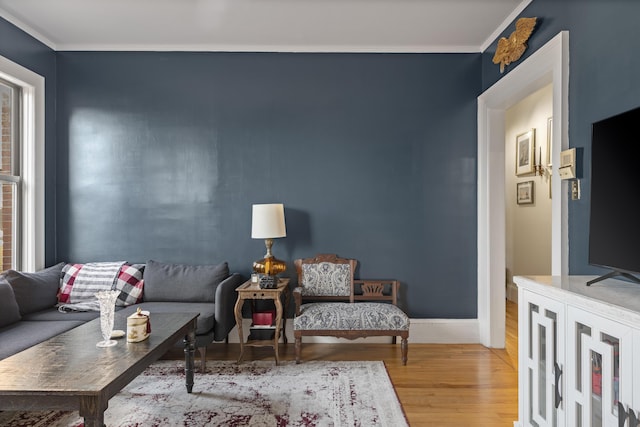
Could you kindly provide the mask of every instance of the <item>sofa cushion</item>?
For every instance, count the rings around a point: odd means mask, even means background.
[[[121,268],[116,280],[115,289],[121,291],[116,302],[116,306],[126,306],[137,303],[142,301],[143,293],[143,287],[144,283],[143,276],[145,265],[143,264],[133,264],[125,263]]]
[[[398,307],[391,304],[371,302],[348,303],[336,302],[321,302],[301,305],[301,314],[295,317],[293,323],[294,330],[390,330],[394,331],[409,330],[409,317]]]
[[[196,335],[206,334],[213,329],[215,321],[214,312],[215,305],[211,303],[173,302],[145,302],[122,309],[122,315],[128,316],[136,312],[139,306],[142,310],[150,312],[150,321],[153,334],[153,319],[154,313],[200,313],[197,322]]]
[[[229,271],[227,261],[216,265],[202,265],[170,264],[151,260],[146,263],[144,275],[144,284],[143,301],[194,302],[214,302],[216,286],[229,275]]]
[[[14,270],[9,270],[4,273],[4,277],[11,285],[15,294],[15,298],[20,310],[20,314],[23,315],[46,309],[56,305],[61,273],[64,264],[63,262],[34,273],[19,272]]]
[[[31,321],[41,321],[45,322],[54,321],[79,321],[86,322],[99,317],[100,313],[99,311],[61,311],[56,307],[48,309],[28,314],[22,317],[22,320]],[[116,307],[116,311],[123,308],[119,307]]]
[[[12,287],[4,278],[0,278],[0,328],[16,322],[20,321],[21,317],[18,305],[16,301],[14,292]]]
[[[81,321],[61,321],[57,322],[53,321],[44,323],[39,321],[27,321],[23,320],[0,329],[0,335],[2,338],[2,344],[0,347],[0,359],[3,359],[62,333],[86,323]],[[96,342],[100,339],[97,337]]]

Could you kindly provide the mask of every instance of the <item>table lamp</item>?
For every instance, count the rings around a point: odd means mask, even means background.
[[[254,239],[265,239],[265,244],[267,251],[264,258],[253,263],[253,270],[257,273],[274,276],[286,270],[286,263],[277,259],[272,255],[271,250],[274,238],[279,238],[286,237],[286,230],[283,204],[254,204],[252,207],[252,230],[251,237]]]

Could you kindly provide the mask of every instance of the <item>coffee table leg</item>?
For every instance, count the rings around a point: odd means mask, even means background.
[[[79,415],[84,418],[84,427],[104,427],[104,412],[106,409],[106,405],[101,404],[101,399],[97,397],[93,397],[85,396],[86,397],[81,397],[80,402]]]
[[[194,364],[195,342],[195,330],[193,329],[184,337],[185,366],[186,386],[188,394],[192,392],[194,381],[193,377],[194,375]]]
[[[105,427],[104,422],[104,415],[103,413],[99,415],[101,416],[93,417],[84,417],[84,427]]]

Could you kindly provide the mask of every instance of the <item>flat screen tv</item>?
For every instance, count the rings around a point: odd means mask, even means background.
[[[589,238],[589,264],[609,268],[611,272],[587,283],[589,285],[609,277],[622,276],[630,280],[640,283],[636,275],[640,273],[640,107],[594,123],[592,127],[592,158]]]

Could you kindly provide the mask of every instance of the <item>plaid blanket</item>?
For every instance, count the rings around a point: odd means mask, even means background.
[[[118,262],[110,262],[88,263],[76,266],[72,265],[70,268],[63,272],[65,276],[69,276],[74,277],[68,303],[59,305],[59,311],[99,311],[99,303],[95,297],[95,293],[101,291],[114,289],[121,267],[125,264],[125,260]]]

